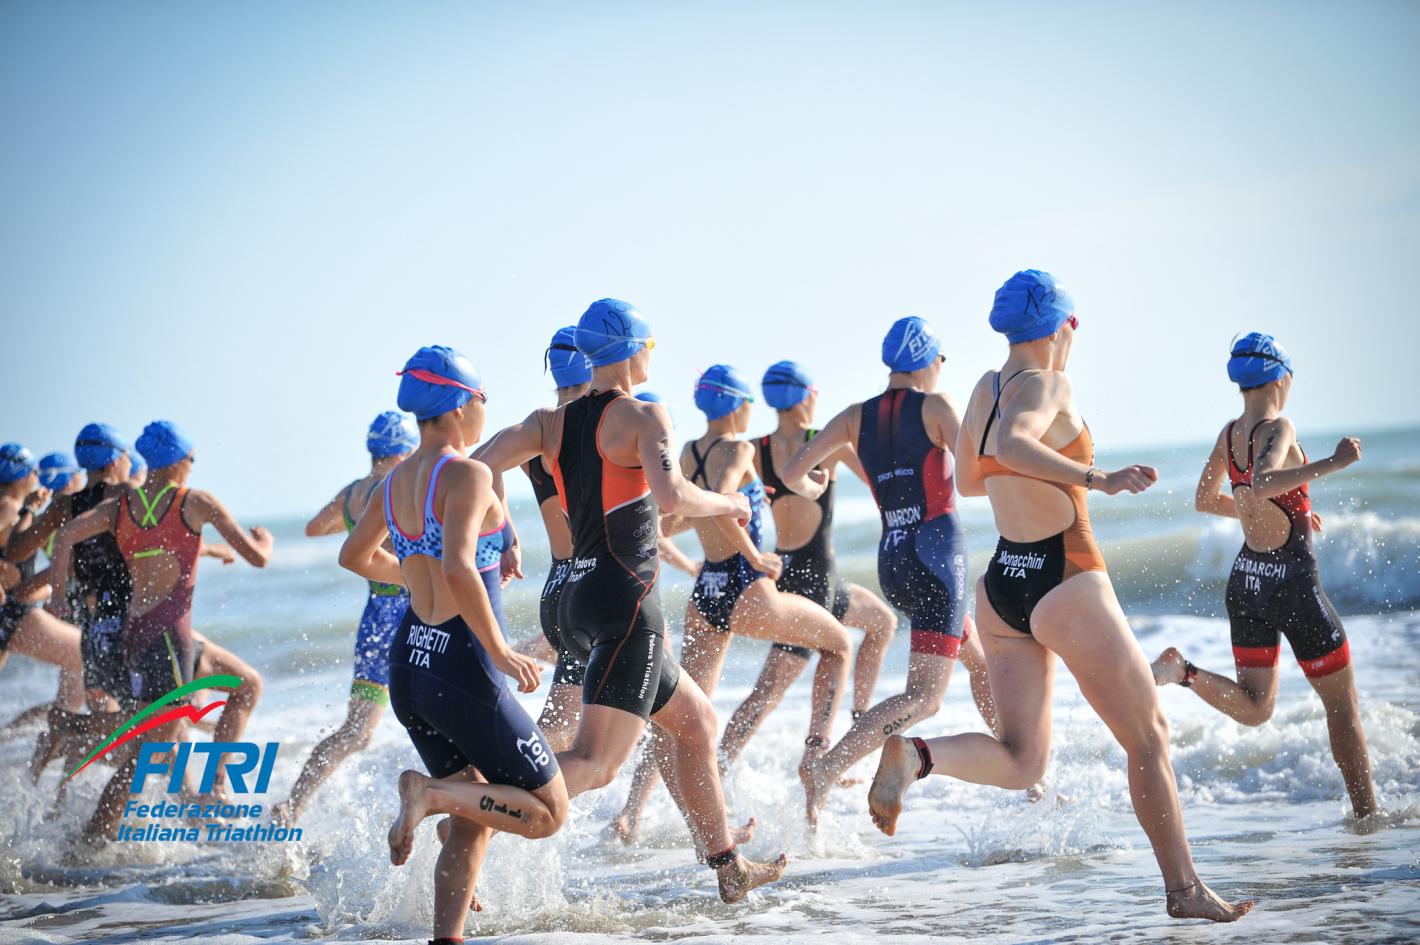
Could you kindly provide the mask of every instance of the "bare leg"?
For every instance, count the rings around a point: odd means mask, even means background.
[[[1106,724],[1128,756],[1129,783],[1135,814],[1150,840],[1168,891],[1168,913],[1175,918],[1205,918],[1215,921],[1234,921],[1252,909],[1251,900],[1234,906],[1217,897],[1199,878],[1191,857],[1168,748],[1168,727],[1159,705],[1151,670],[1128,626],[1106,574],[1091,572],[1072,577],[1046,595],[1033,614],[1031,626],[1037,639],[1060,655],[1075,677],[1086,700]]]
[[[224,674],[236,675],[243,680],[242,684],[228,695],[213,735],[213,742],[232,742],[239,741],[251,714],[263,691],[263,681],[258,671],[226,649],[198,635],[204,645],[195,675]],[[210,797],[225,799],[225,766],[218,766]]]
[[[1361,722],[1353,668],[1348,665],[1339,670],[1322,677],[1310,677],[1309,681],[1321,699],[1326,710],[1332,753],[1343,776],[1355,815],[1359,820],[1380,810],[1375,797],[1367,743]]]
[[[727,822],[722,788],[715,760],[715,736],[717,723],[708,698],[684,672],[671,700],[652,718],[656,725],[667,733],[670,746],[667,780],[701,852],[708,856],[732,852],[736,844]],[[753,863],[736,853],[730,862],[716,868],[721,898],[727,903],[739,901],[752,889],[779,879],[787,865],[787,856],[782,854],[772,863]]]
[[[565,751],[572,745],[581,716],[582,686],[555,682],[550,691],[537,723],[554,753]]]
[[[434,904],[434,937],[461,938],[469,910],[482,911],[475,894],[477,880],[493,830],[487,826],[459,817],[451,817],[446,822],[450,824],[436,862]]]
[[[401,866],[407,859],[412,848],[415,829],[425,817],[441,814],[452,814],[456,824],[461,819],[502,831],[533,839],[546,837],[556,832],[565,821],[568,799],[565,782],[560,772],[547,784],[533,791],[502,784],[495,785],[472,779],[463,772],[437,780],[407,769],[399,778],[400,810],[389,831],[388,839],[392,864]]]
[[[80,649],[80,631],[72,625],[55,617],[41,608],[33,608],[21,619],[9,643],[9,650],[60,667],[59,689],[56,702],[64,711],[81,712],[85,709],[82,656]]]
[[[923,653],[911,653],[905,692],[885,699],[857,719],[848,733],[826,754],[807,762],[799,771],[805,787],[807,817],[812,825],[826,798],[828,788],[837,781],[849,767],[882,745],[889,736],[904,730],[935,714],[943,702],[955,660],[948,657]]]
[[[849,606],[841,621],[847,626],[862,629],[865,634],[856,654],[853,673],[853,712],[863,714],[872,704],[872,697],[887,650],[893,638],[897,623],[896,614],[883,600],[861,585],[849,584]]]
[[[727,765],[737,759],[746,744],[768,715],[778,706],[786,692],[807,665],[808,660],[798,654],[771,647],[765,663],[750,695],[736,708],[729,721],[720,742],[720,755],[723,763]]]
[[[973,700],[984,722],[994,734],[997,730],[997,723],[995,707],[982,643],[979,639],[979,633],[971,616],[966,614],[964,621],[966,636],[960,648],[958,656],[962,664],[968,671]]]
[[[1192,686],[1193,691],[1209,705],[1238,722],[1251,726],[1262,725],[1272,717],[1275,707],[1280,677],[1277,667],[1240,667],[1236,669],[1237,681],[1200,668]],[[1181,683],[1184,677],[1184,656],[1175,648],[1170,647],[1162,652],[1150,667],[1157,685]]]
[[[846,686],[851,642],[844,627],[819,605],[798,595],[779,592],[773,582],[761,577],[746,588],[735,605],[731,619],[731,632],[759,639],[816,649],[820,656],[814,675],[810,725],[807,744],[827,743],[832,733],[832,724]],[[817,755],[820,749],[811,746],[805,757]]]
[[[311,796],[344,760],[368,747],[384,711],[382,703],[360,696],[352,696],[349,700],[346,719],[341,726],[315,746],[305,763],[286,801],[274,805],[271,812],[273,822],[291,824],[297,821]]]
[[[129,796],[138,756],[137,742],[132,742],[122,750],[123,754],[115,772],[101,794],[99,804],[83,831],[83,839],[88,843],[97,845],[111,838],[123,812],[124,805]],[[184,739],[187,726],[184,720],[179,719],[151,730],[144,735],[143,741],[168,742],[175,743]]]
[[[701,692],[709,696],[715,689],[731,637],[710,626],[699,613],[694,604],[688,603],[682,641],[681,662],[682,674],[695,681]],[[670,759],[668,740],[654,728],[648,738],[634,772],[627,801],[611,825],[613,832],[625,843],[633,843],[639,833],[639,818]]]

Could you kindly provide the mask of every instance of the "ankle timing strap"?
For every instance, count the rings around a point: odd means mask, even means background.
[[[707,856],[706,863],[710,868],[717,870],[734,862],[737,855],[737,848],[733,845],[722,853]]]
[[[924,739],[912,736],[910,740],[916,749],[919,760],[919,770],[917,776],[919,780],[926,777],[932,771],[933,765],[928,747]]]

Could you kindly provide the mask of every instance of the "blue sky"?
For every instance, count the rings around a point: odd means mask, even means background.
[[[201,456],[195,479],[247,517],[310,510],[364,468],[364,426],[393,400],[397,368],[420,343],[454,344],[484,370],[495,428],[551,397],[540,359],[549,335],[602,295],[632,300],[652,321],[658,338],[652,386],[667,396],[684,435],[699,432],[689,394],[698,369],[725,360],[756,376],[780,357],[800,359],[818,378],[826,411],[875,392],[886,376],[876,356],[883,331],[900,314],[927,316],[947,337],[945,387],[960,398],[1005,349],[984,323],[994,289],[1018,267],[1048,268],[1073,289],[1082,325],[1071,367],[1078,399],[1102,446],[1209,438],[1238,405],[1223,373],[1229,339],[1251,328],[1277,333],[1298,365],[1291,411],[1304,431],[1420,421],[1409,348],[1418,307],[1409,284],[1420,250],[1420,12],[1412,3],[739,4],[0,3],[0,303],[10,401],[0,433],[40,451],[68,447],[84,422],[106,419],[133,435],[149,418],[171,417],[190,429]]]

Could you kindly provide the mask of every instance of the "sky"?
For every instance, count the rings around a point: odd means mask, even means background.
[[[1230,339],[1250,329],[1275,333],[1297,366],[1289,411],[1302,431],[1375,428],[1420,422],[1410,341],[1420,304],[1411,288],[1420,246],[1420,8],[1406,2],[617,4],[41,2],[0,2],[0,301],[8,398],[0,434],[40,452],[68,448],[85,422],[111,421],[132,437],[152,418],[176,419],[198,444],[194,481],[246,518],[310,512],[367,467],[364,428],[394,401],[398,368],[423,343],[457,346],[483,371],[492,431],[553,400],[541,357],[550,335],[604,295],[632,301],[651,321],[657,340],[649,386],[666,396],[683,437],[702,432],[690,395],[698,371],[722,361],[756,377],[781,357],[803,362],[820,386],[822,417],[883,387],[880,340],[894,318],[920,314],[945,335],[943,387],[960,401],[1006,351],[985,322],[995,289],[1017,268],[1046,268],[1070,287],[1081,323],[1070,366],[1076,398],[1101,447],[1210,439],[1241,403],[1224,374]]]

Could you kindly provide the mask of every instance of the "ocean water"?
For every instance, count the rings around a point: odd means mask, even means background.
[[[1050,796],[1033,806],[1019,794],[934,777],[913,787],[897,838],[882,837],[867,820],[865,783],[833,793],[818,834],[805,833],[796,767],[809,710],[806,673],[725,780],[733,817],[761,824],[748,854],[766,858],[787,850],[792,860],[786,879],[731,907],[718,902],[711,872],[695,864],[688,835],[664,791],[648,807],[639,846],[608,840],[604,827],[626,796],[629,769],[607,790],[577,799],[565,830],[548,841],[495,837],[478,891],[486,911],[470,918],[468,935],[522,942],[721,941],[752,935],[782,940],[1037,942],[1406,942],[1420,934],[1420,429],[1369,434],[1363,464],[1315,486],[1314,503],[1326,521],[1318,546],[1327,592],[1346,616],[1379,794],[1388,813],[1373,824],[1355,825],[1329,750],[1321,708],[1295,664],[1284,658],[1277,715],[1261,728],[1239,727],[1178,686],[1163,691],[1184,810],[1200,873],[1220,894],[1259,899],[1256,911],[1234,927],[1169,921],[1153,857],[1130,809],[1121,753],[1064,670],[1058,672]],[[51,813],[59,766],[33,786],[23,772],[33,733],[0,745],[0,942],[424,942],[432,919],[433,823],[422,828],[410,864],[390,867],[383,837],[396,805],[393,779],[418,761],[400,726],[387,717],[371,749],[347,763],[315,797],[297,844],[233,845],[114,844],[94,852],[78,844],[75,834],[95,803],[105,771],[76,778],[63,805]],[[353,628],[361,607],[360,583],[334,565],[338,539],[306,540],[293,520],[275,523],[277,555],[265,572],[204,561],[195,607],[198,628],[259,667],[267,687],[246,737],[282,743],[267,804],[283,798],[312,745],[344,718]],[[1149,461],[1162,469],[1159,486],[1140,497],[1092,498],[1092,513],[1115,582],[1146,655],[1179,644],[1196,663],[1224,672],[1232,666],[1221,592],[1241,536],[1235,524],[1192,512],[1193,484],[1208,447],[1194,446],[1101,457],[1102,462]],[[851,482],[839,491],[839,564],[850,578],[873,585],[877,522],[866,490]],[[524,532],[528,578],[506,594],[510,637],[533,635],[545,552],[527,499],[514,505]],[[0,720],[53,695],[54,671],[16,657],[0,676]],[[723,720],[749,689],[767,645],[736,641],[714,704]],[[919,735],[983,729],[959,673],[941,713],[914,729]],[[995,540],[985,503],[968,499],[962,508],[976,574]],[[879,697],[901,690],[908,634],[899,632],[878,687]],[[690,581],[670,574],[662,589],[676,636]],[[1302,432],[1318,455],[1336,438]],[[871,778],[871,756],[850,773]],[[523,701],[536,713],[546,688]]]

